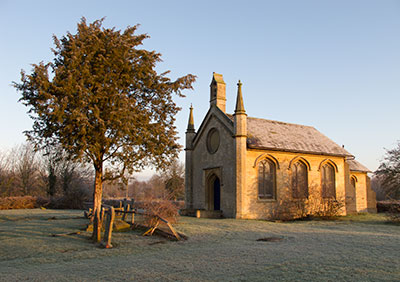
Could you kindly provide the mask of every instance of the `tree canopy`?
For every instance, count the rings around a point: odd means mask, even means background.
[[[83,17],[78,25],[76,34],[68,33],[60,39],[54,36],[53,62],[34,64],[31,75],[21,71],[21,83],[13,83],[17,90],[22,93],[21,102],[28,107],[30,116],[34,121],[33,129],[25,132],[29,140],[33,142],[40,148],[59,145],[68,152],[71,158],[93,163],[96,174],[95,179],[94,208],[97,213],[101,203],[101,181],[116,179],[126,172],[138,171],[148,165],[153,165],[158,168],[165,168],[177,155],[181,146],[177,143],[175,116],[179,109],[172,98],[174,94],[183,97],[182,90],[191,89],[196,76],[188,74],[173,81],[167,77],[168,71],[159,74],[155,69],[157,63],[161,61],[161,53],[138,48],[149,35],[143,34],[136,35],[137,26],[129,27],[123,31],[102,27],[103,19],[87,24]],[[106,162],[116,169],[112,173],[103,173],[103,167]]]

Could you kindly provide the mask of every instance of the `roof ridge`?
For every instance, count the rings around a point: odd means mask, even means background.
[[[247,119],[256,119],[266,121],[278,123],[283,124],[292,125],[302,127],[306,127],[316,129],[314,126],[300,124],[287,122],[280,121],[268,119],[263,118],[251,117],[247,117]],[[229,117],[233,117],[233,114],[229,114],[227,113],[225,114]]]
[[[315,129],[315,127],[314,126],[299,124],[287,122],[285,122],[274,120],[267,119],[261,118],[252,117],[248,117],[248,118],[253,119],[263,120],[265,121],[274,122],[282,124],[293,125],[303,127],[307,127]]]

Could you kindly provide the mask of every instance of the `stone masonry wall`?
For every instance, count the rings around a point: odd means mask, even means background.
[[[345,162],[343,157],[337,157],[317,155],[300,154],[285,152],[257,150],[247,150],[247,166],[246,171],[247,181],[245,191],[242,216],[245,218],[254,219],[258,218],[265,219],[271,218],[271,215],[277,210],[278,206],[282,201],[291,199],[290,178],[290,174],[289,165],[292,160],[297,157],[303,157],[310,165],[310,169],[308,173],[309,201],[317,203],[321,197],[321,174],[319,170],[321,162],[328,159],[336,165],[338,170],[335,174],[336,178],[336,199],[344,201],[346,195]],[[276,170],[276,199],[258,199],[258,172],[257,163],[268,155],[272,156],[279,162],[279,169]],[[346,215],[346,210],[342,209],[342,214]]]
[[[236,210],[236,189],[234,180],[235,170],[234,166],[235,162],[234,139],[232,135],[231,129],[228,129],[225,123],[221,121],[213,115],[208,121],[197,141],[193,153],[193,209],[209,209],[207,195],[207,179],[213,172],[220,173],[221,189],[221,209],[225,217],[234,217]],[[207,149],[207,133],[213,128],[219,131],[220,139],[219,149],[213,154],[209,153]]]

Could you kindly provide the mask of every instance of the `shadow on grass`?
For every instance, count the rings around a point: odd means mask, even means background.
[[[351,223],[358,224],[379,225],[392,224],[394,223],[389,221],[385,214],[376,214],[361,213],[357,214],[344,216],[320,217],[310,217],[300,218],[292,220],[283,221],[279,220],[269,221],[275,223],[296,224],[319,223],[323,224],[324,223],[330,224]]]

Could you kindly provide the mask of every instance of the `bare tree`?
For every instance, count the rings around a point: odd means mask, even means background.
[[[387,196],[381,184],[380,176],[374,175],[371,179],[371,189],[376,193],[376,197],[377,201],[382,201],[387,199]]]
[[[22,192],[22,195],[31,195],[40,194],[43,187],[41,180],[39,176],[39,164],[37,154],[31,144],[26,143],[11,151],[14,158],[14,172],[19,190]]]
[[[164,173],[163,177],[165,180],[165,188],[166,190],[174,200],[183,200],[184,196],[184,182],[185,172],[184,165],[180,162],[176,160],[167,169]]]
[[[384,190],[387,197],[395,199],[400,199],[400,141],[398,141],[397,145],[398,146],[390,150],[386,149],[386,153],[383,160],[375,174],[379,177],[382,189]]]
[[[163,171],[155,174],[147,181],[140,181],[136,180],[131,183],[130,188],[130,194],[136,199],[140,201],[144,199],[163,199],[182,200],[184,197],[184,174],[185,172],[183,164],[176,160],[175,159],[170,166]]]
[[[156,198],[161,199],[166,197],[168,193],[165,186],[165,178],[159,174],[154,174],[147,182],[149,187],[147,188],[152,190],[152,192],[151,192],[154,198]]]
[[[15,178],[12,172],[11,166],[9,160],[9,154],[5,153],[6,152],[1,152],[0,155],[0,196],[4,197],[8,196],[12,196],[15,192],[14,186]]]
[[[0,197],[31,195],[29,196],[47,195],[51,197],[58,196],[66,196],[67,202],[73,198],[79,197],[87,199],[86,194],[93,189],[93,169],[87,165],[71,160],[61,147],[48,147],[46,151],[35,151],[31,144],[28,143],[17,146],[8,152],[0,152]],[[64,206],[68,207],[68,203],[63,203]]]

